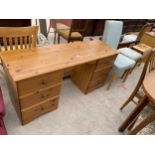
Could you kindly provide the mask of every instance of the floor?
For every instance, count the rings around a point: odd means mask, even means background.
[[[136,106],[132,103],[128,106],[121,112],[119,109],[120,107],[130,94],[134,88],[136,84],[142,68],[142,67],[137,67],[127,80],[126,83],[122,83],[121,79],[117,79],[114,83],[112,87],[108,92],[106,89],[107,81],[104,86],[86,95],[85,95],[74,85],[70,79],[63,80],[63,82],[58,109],[52,112],[45,114],[26,125],[22,126],[19,120],[10,100],[8,92],[5,81],[2,77],[0,80],[0,84],[3,92],[4,99],[6,106],[6,115],[4,119],[8,134],[14,135],[15,134],[19,135],[36,134],[54,134],[52,135],[59,134],[79,134],[77,135],[86,134],[92,134],[99,135],[97,134],[108,135],[117,135],[122,134],[117,130],[120,125],[127,116],[130,111]],[[52,42],[52,38],[48,39]],[[154,133],[154,129],[153,131],[152,135]],[[60,41],[64,42],[63,40]]]

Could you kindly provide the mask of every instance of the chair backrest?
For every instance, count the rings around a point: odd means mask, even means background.
[[[117,48],[120,41],[121,36],[123,27],[123,23],[122,21],[106,20],[105,25],[105,26],[102,39],[104,42],[110,45],[114,48]]]
[[[47,28],[46,19],[39,19],[40,30],[40,34],[41,32],[47,39],[48,33],[47,32]]]
[[[88,19],[80,20],[73,19],[71,25],[70,33],[74,32],[78,32],[84,37],[87,27],[88,23]]]
[[[154,25],[153,23],[148,23],[144,25],[141,29],[137,38],[137,41],[141,41],[140,40],[145,32],[150,32],[152,29]]]
[[[153,53],[152,51],[149,63],[148,72],[150,72],[155,69],[155,49],[153,49]]]
[[[50,23],[49,27],[51,28],[51,27],[55,29],[56,27],[56,23],[60,23],[65,25],[71,27],[72,21],[72,19],[50,19]]]
[[[29,27],[1,27],[0,30],[0,51],[4,51],[20,49],[36,47],[37,40],[38,26],[31,26]]]

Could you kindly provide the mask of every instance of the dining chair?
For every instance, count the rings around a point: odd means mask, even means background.
[[[51,29],[52,27],[54,35],[53,44],[57,43],[56,42],[57,36],[57,30],[61,29],[62,30],[66,29],[70,30],[71,25],[72,21],[72,19],[50,19],[49,24],[48,33],[47,31],[48,35],[48,37]]]
[[[148,56],[143,67],[142,72],[136,86],[130,96],[121,107],[120,110],[123,110],[131,101],[135,103],[135,104],[139,103],[133,99],[136,98],[137,98],[139,102],[142,97],[141,94],[142,94],[141,90],[141,86],[146,74],[148,73],[146,72],[151,72],[154,68],[155,70],[155,51],[153,48],[152,51],[151,50]]]
[[[43,34],[47,39],[48,35],[47,30],[47,26],[46,19],[39,19],[39,23],[40,33]]]
[[[87,28],[88,22],[88,20],[72,20],[70,29],[62,29],[60,28],[56,30],[58,34],[58,43],[60,43],[60,37],[65,38],[63,39],[67,40],[67,42],[79,41],[83,41],[84,36]]]
[[[103,41],[108,44],[114,48],[117,48],[118,45],[121,37],[123,26],[123,22],[121,21],[106,20],[102,40]],[[114,81],[118,74],[122,73],[122,72],[126,71],[125,79],[128,77],[129,70],[133,68],[135,64],[135,61],[121,54],[118,54],[114,63],[112,71],[112,76],[109,82],[107,89],[109,90],[111,87],[113,81]]]
[[[130,46],[138,43],[141,39],[144,33],[147,32],[151,31],[154,25],[153,23],[147,23],[141,28],[140,32],[130,32],[126,34],[125,33],[122,37],[122,41],[120,41],[119,46],[119,48],[126,47],[130,47]]]
[[[32,26],[28,27],[1,27],[0,30],[0,51],[5,51],[21,49],[28,48],[36,47],[37,41],[38,26]]]
[[[134,126],[136,122],[139,117],[140,113],[145,105],[144,103],[144,106],[142,103],[145,99],[145,92],[143,91],[142,84],[144,79],[147,74],[154,70],[155,70],[155,49],[153,49],[148,56],[144,66],[138,82],[135,88],[129,97],[126,101],[121,107],[120,110],[123,110],[131,101],[135,103],[136,105],[136,109],[134,109],[130,115],[127,118],[124,122],[119,128],[119,131],[122,132],[127,128],[129,129],[127,130],[131,130]],[[147,125],[153,121],[155,120],[155,116],[154,107],[153,105],[153,112],[149,114],[146,117],[143,121],[136,126],[133,130],[128,133],[130,134],[135,134],[145,127]],[[152,104],[146,104],[147,105],[151,107],[152,109]],[[149,100],[147,100],[147,103],[149,103]],[[137,100],[134,99],[138,98],[137,99]],[[134,120],[133,118],[134,116]],[[132,118],[132,122],[131,120]]]
[[[137,50],[135,47],[139,46],[137,47],[142,46],[138,44],[136,45],[131,48],[126,47],[122,48],[119,49],[119,52],[124,55],[134,60],[135,62],[136,60],[136,64],[135,67],[138,63],[141,64],[141,62],[146,58],[144,57],[148,54],[147,53],[151,52],[149,51],[153,49],[149,48],[148,49],[150,50],[145,50],[143,53],[143,50]],[[136,39],[137,43],[138,42],[140,41],[142,37],[145,32],[151,31],[151,28],[152,30],[154,24],[147,23],[147,24],[143,26]],[[144,47],[143,49],[145,49]]]
[[[36,47],[37,40],[38,26],[32,26],[28,27],[1,27],[0,30],[0,52],[5,51],[21,49],[28,48]],[[1,75],[4,76],[5,76],[3,71],[1,69],[0,71]],[[0,61],[0,65],[2,65],[1,63],[1,59]]]

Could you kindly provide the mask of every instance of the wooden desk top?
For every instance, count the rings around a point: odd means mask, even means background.
[[[42,74],[51,72],[76,66],[85,63],[104,58],[118,54],[117,50],[106,44],[101,41],[97,40],[93,40],[95,41],[90,41],[78,42],[70,43],[55,45],[51,45],[29,49],[25,49],[12,51],[2,52],[1,55],[2,61],[5,66],[8,70],[12,78],[15,82],[29,78],[40,75]]]
[[[153,103],[155,103],[155,70],[154,70],[148,74],[145,78],[143,82],[143,88],[146,94]]]

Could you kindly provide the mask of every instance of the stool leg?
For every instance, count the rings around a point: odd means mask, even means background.
[[[121,78],[122,79],[123,79],[127,71],[128,70],[125,70],[122,75]]]
[[[131,135],[135,135],[136,134],[146,126],[150,123],[155,120],[155,111],[153,112],[150,114],[148,114],[150,115],[146,118],[138,125],[131,131],[130,132],[129,134]]]
[[[123,82],[125,82],[130,72],[130,70],[127,70],[127,71],[124,77]]]
[[[147,104],[148,103],[148,99],[145,95],[144,97],[134,110],[133,110],[127,118],[119,128],[118,130],[121,132],[123,132],[138,115],[143,109]]]

